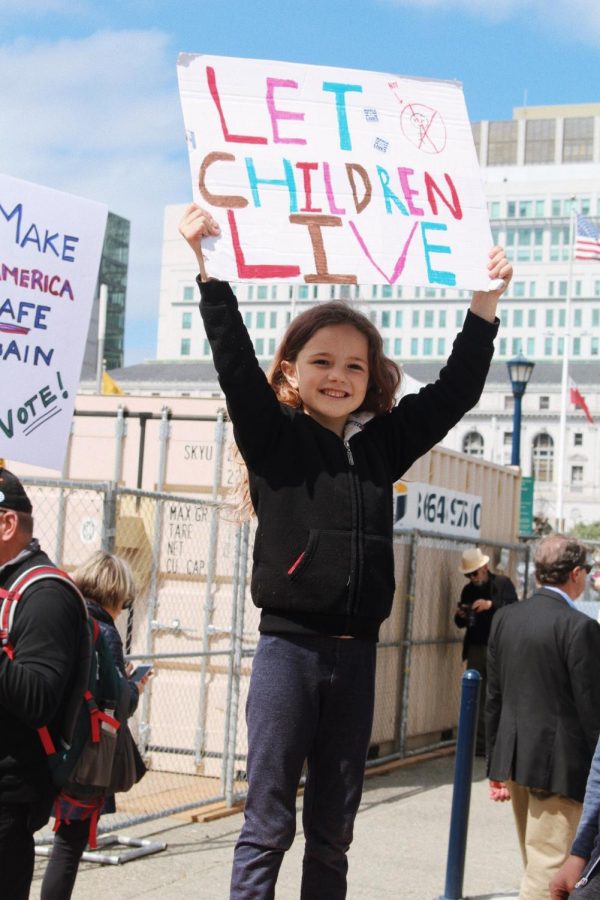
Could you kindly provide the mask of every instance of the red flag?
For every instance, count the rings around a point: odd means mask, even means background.
[[[595,424],[585,399],[572,379],[569,379],[570,391],[570,402],[576,407],[582,409],[588,421],[592,424]]]

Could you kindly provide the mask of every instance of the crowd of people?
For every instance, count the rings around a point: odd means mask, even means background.
[[[385,356],[382,339],[370,320],[342,301],[317,304],[292,321],[266,375],[261,369],[230,286],[206,274],[201,239],[220,234],[212,215],[192,203],[179,228],[199,261],[200,310],[243,464],[239,510],[257,515],[251,586],[252,599],[260,611],[259,637],[248,694],[248,789],[243,825],[234,853],[230,900],[269,900],[274,897],[279,868],[295,836],[297,788],[306,765],[303,816],[305,843],[300,900],[342,900],[347,894],[347,856],[361,794],[374,706],[376,648],[380,626],[390,612],[394,590],[391,488],[414,461],[435,445],[477,402],[485,384],[498,325],[495,309],[513,274],[502,248],[493,248],[489,261],[490,290],[474,292],[464,324],[436,381],[394,403],[401,376],[397,364]],[[464,552],[459,570],[467,579],[454,619],[465,630],[464,657],[487,681],[476,750],[487,757],[492,799],[512,800],[525,869],[521,900],[600,897],[594,878],[600,797],[600,752],[594,753],[600,728],[600,626],[573,608],[589,569],[584,546],[569,538],[553,534],[540,542],[535,559],[538,590],[520,604],[510,579],[489,569],[490,558],[477,548]],[[27,899],[33,871],[34,832],[48,821],[54,791],[37,729],[42,726],[59,735],[78,677],[73,649],[82,640],[83,616],[70,587],[48,577],[33,585],[18,607],[10,627],[10,652],[0,653],[0,868],[6,900]],[[72,575],[110,647],[129,694],[131,715],[145,682],[131,682],[114,620],[133,599],[134,589],[128,565],[110,554],[98,554]],[[17,477],[4,468],[0,472],[0,586],[6,595],[21,572],[33,565],[53,566],[34,538],[31,502]],[[69,898],[87,836],[85,822],[60,825],[42,888],[43,900]],[[104,811],[115,809],[110,797]]]

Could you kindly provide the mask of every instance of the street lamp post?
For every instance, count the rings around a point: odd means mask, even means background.
[[[520,467],[520,442],[521,420],[521,402],[535,365],[532,361],[527,360],[521,353],[507,362],[507,366],[514,399],[511,465]]]

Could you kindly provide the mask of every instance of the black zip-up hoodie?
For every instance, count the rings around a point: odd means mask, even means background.
[[[493,341],[498,327],[469,312],[449,359],[436,382],[402,399],[390,413],[374,417],[346,441],[308,415],[279,403],[256,359],[233,292],[225,281],[198,282],[201,293],[200,309],[239,448],[248,467],[250,492],[258,521],[254,550],[251,590],[254,603],[261,609],[261,632],[316,632],[377,640],[380,624],[389,615],[395,589],[392,532],[392,485],[415,460],[437,444],[480,398],[493,353]]]

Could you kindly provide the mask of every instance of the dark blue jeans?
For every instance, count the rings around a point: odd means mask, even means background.
[[[341,900],[346,897],[347,852],[352,841],[354,820],[360,802],[373,713],[376,647],[374,642],[321,636],[261,635],[254,660],[247,705],[248,743],[248,795],[245,808],[245,821],[235,849],[230,898],[234,900],[272,900],[283,855],[294,839],[296,824],[296,794],[305,760],[307,769],[303,808],[303,826],[305,837],[301,900]]]

